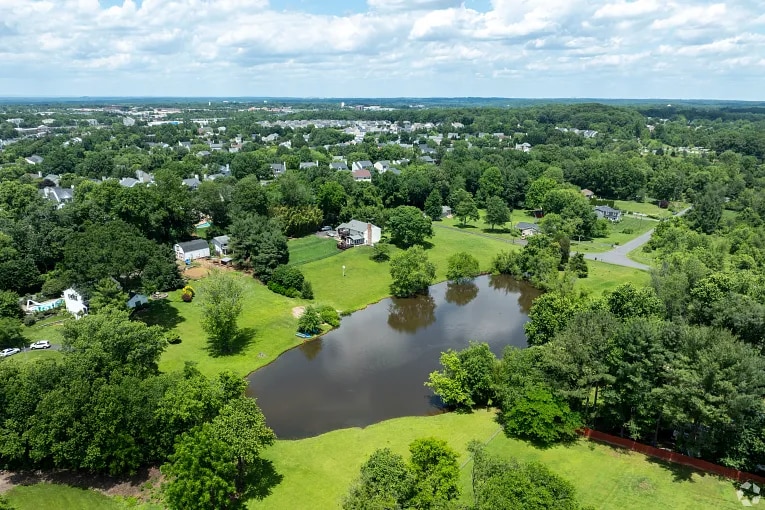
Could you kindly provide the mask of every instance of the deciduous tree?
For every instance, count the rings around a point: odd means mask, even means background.
[[[242,299],[244,288],[234,275],[217,272],[213,272],[202,282],[199,295],[199,302],[202,309],[202,328],[208,335],[212,349],[219,354],[230,354],[234,347],[235,340],[238,334],[237,320],[243,309]]]

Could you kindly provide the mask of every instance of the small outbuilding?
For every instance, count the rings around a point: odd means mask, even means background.
[[[224,235],[212,238],[212,243],[214,251],[219,255],[228,255],[229,251],[229,244],[230,240],[228,235]]]
[[[64,303],[67,311],[76,317],[87,315],[88,311],[88,303],[84,294],[80,291],[72,287],[65,290],[63,294]]]
[[[189,261],[197,259],[210,257],[210,250],[208,242],[202,239],[196,239],[196,240],[180,243],[174,245],[174,250],[178,259],[186,261]]]

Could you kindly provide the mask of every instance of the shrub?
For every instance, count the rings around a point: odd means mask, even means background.
[[[176,332],[169,332],[165,334],[165,338],[169,345],[170,344],[179,344],[181,343],[181,339],[180,335]]]
[[[192,301],[195,294],[195,293],[194,289],[190,286],[189,287],[188,285],[183,288],[181,297],[182,301],[186,302],[190,302]]]
[[[390,248],[390,244],[383,242],[379,242],[372,247],[372,254],[370,255],[370,259],[377,262],[384,262],[390,258],[389,254]]]
[[[626,228],[621,231],[625,234],[633,234],[634,232],[635,231],[631,228]]]
[[[466,252],[459,252],[450,256],[448,260],[447,279],[453,281],[462,283],[471,280],[480,274],[480,269],[478,260],[473,256]]]
[[[295,289],[299,291],[302,287],[304,282],[304,276],[298,267],[293,266],[281,265],[276,268],[271,276],[270,282],[274,282],[280,285],[286,289]]]
[[[28,327],[30,327],[34,325],[38,320],[38,319],[35,314],[29,314],[25,316],[23,320],[23,324]]]
[[[322,321],[320,316],[316,308],[312,306],[307,306],[298,321],[298,331],[302,333],[313,334],[319,332]]]
[[[520,252],[502,251],[496,255],[492,262],[492,269],[495,273],[511,275],[516,277],[521,274],[520,265]]]
[[[312,284],[308,280],[304,280],[301,291],[301,294],[303,299],[312,300],[314,297],[314,293],[312,288]]]
[[[328,324],[333,327],[339,327],[340,323],[340,317],[337,311],[332,307],[328,305],[324,305],[319,307],[318,311],[322,322]]]
[[[581,426],[581,420],[579,415],[571,410],[566,402],[554,395],[548,386],[540,384],[530,384],[520,389],[518,393],[502,402],[499,420],[508,436],[529,440],[537,444],[545,446],[558,442],[570,440],[576,437],[576,429]]]

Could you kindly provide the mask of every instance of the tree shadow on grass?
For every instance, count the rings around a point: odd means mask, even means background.
[[[704,475],[708,474],[703,471],[694,469],[690,467],[670,462],[650,456],[646,456],[649,463],[659,466],[673,474],[673,482],[693,482],[693,476],[694,472]]]
[[[220,357],[234,355],[238,354],[245,350],[253,340],[256,334],[256,330],[253,328],[240,328],[231,342],[228,351],[221,351],[214,345],[212,341],[208,340],[207,351],[211,357]]]
[[[477,229],[478,227],[476,225],[468,224],[457,223],[453,226],[460,229]]]
[[[157,325],[168,331],[173,329],[177,326],[186,319],[181,316],[176,308],[172,306],[170,302],[164,299],[152,301],[144,308],[135,312],[133,317],[149,325]]]
[[[485,228],[481,229],[481,232],[488,234],[512,234],[514,229],[512,229],[504,227],[505,228],[497,228],[493,229],[489,228]]]
[[[256,460],[257,466],[252,469],[253,476],[248,481],[248,487],[243,497],[247,499],[257,499],[261,500],[272,494],[272,489],[281,483],[283,479],[283,475],[279,474],[275,469],[271,461],[263,459]]]

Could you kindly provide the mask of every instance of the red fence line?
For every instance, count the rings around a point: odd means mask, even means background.
[[[741,482],[750,481],[765,485],[765,477],[722,466],[700,459],[691,457],[678,453],[653,447],[628,439],[622,438],[594,430],[585,427],[577,432],[582,436],[594,441],[604,443],[634,451],[669,462],[686,466],[705,472],[710,473]]]

